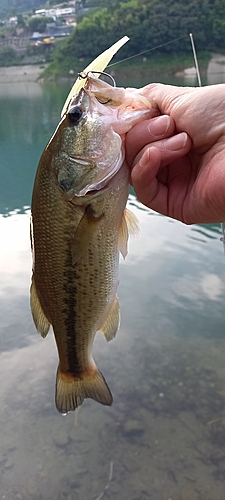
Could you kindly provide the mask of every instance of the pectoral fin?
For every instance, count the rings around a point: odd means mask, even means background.
[[[120,309],[118,299],[118,297],[116,296],[113,303],[108,315],[103,324],[99,330],[99,331],[103,333],[105,337],[108,342],[114,339],[116,335],[120,325]]]
[[[90,205],[88,205],[85,211],[84,215],[80,221],[75,233],[71,248],[72,256],[72,260],[73,266],[78,261],[87,249],[92,239],[93,235],[97,229],[102,218],[104,214],[99,215],[95,213]]]
[[[121,253],[124,259],[126,258],[128,251],[127,247],[128,243],[128,239],[129,235],[137,237],[141,236],[140,235],[140,231],[139,222],[137,218],[131,211],[126,208],[124,211],[119,230],[119,239],[118,244],[119,250]]]
[[[48,332],[50,327],[50,323],[46,317],[41,306],[40,301],[38,297],[35,283],[34,276],[32,276],[32,281],[30,291],[30,303],[33,319],[37,330],[41,335],[44,339],[45,338]]]

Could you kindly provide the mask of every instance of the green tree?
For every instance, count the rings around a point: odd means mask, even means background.
[[[18,14],[17,17],[17,26],[20,28],[25,28],[26,26],[25,20],[24,19],[22,15],[23,14]]]
[[[223,47],[225,20],[225,0],[173,0],[167,0],[166,5],[164,0],[128,0],[124,1],[110,0],[106,3],[101,0],[105,6],[91,15],[83,17],[72,34],[61,47],[57,48],[57,61],[68,59],[72,60],[81,58],[92,59],[124,35],[128,35],[131,41],[119,51],[119,60],[159,46],[158,54],[185,54],[191,52],[189,33],[193,33],[197,50],[215,50]],[[92,4],[93,0],[88,5]]]
[[[32,18],[28,18],[28,27],[30,32],[38,32],[42,33],[45,32],[46,27],[47,23],[53,22],[53,19],[50,17],[30,17]]]
[[[218,49],[220,49],[224,50],[224,46],[225,24],[225,0],[214,0],[213,3],[213,8],[211,18],[211,35],[215,45]]]
[[[8,66],[15,65],[19,64],[21,60],[21,57],[17,56],[17,55],[14,49],[10,47],[5,47],[0,49],[0,67],[4,66]]]

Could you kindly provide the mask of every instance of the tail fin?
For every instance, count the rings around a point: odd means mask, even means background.
[[[67,375],[62,373],[59,366],[57,371],[56,382],[56,389],[55,402],[57,410],[62,413],[67,413],[74,410],[83,403],[85,398],[91,398],[105,405],[111,406],[113,399],[110,390],[101,372],[96,368],[94,372],[90,375],[84,375],[82,379],[75,378],[71,375]]]

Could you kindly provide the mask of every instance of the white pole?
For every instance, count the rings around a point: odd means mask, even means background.
[[[195,64],[197,73],[198,83],[200,87],[202,86],[198,63],[196,52],[193,38],[192,33],[189,34],[190,37],[192,48]]]

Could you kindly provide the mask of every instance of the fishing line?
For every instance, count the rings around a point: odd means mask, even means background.
[[[108,68],[121,63],[139,56],[162,47],[175,42],[176,41],[187,38],[188,35],[184,35],[186,36],[179,37],[174,39],[170,41],[159,45],[141,52],[137,54],[130,56],[124,59],[114,63],[108,65],[107,68]]]

